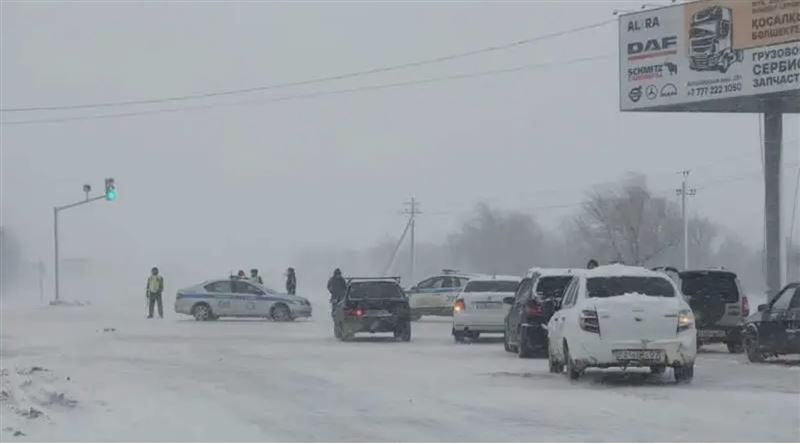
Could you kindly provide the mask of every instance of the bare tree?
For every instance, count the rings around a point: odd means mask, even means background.
[[[584,244],[589,246],[593,256],[605,261],[618,261],[638,265],[646,265],[680,242],[681,220],[676,205],[663,198],[652,196],[641,176],[631,176],[618,187],[592,192],[575,219],[576,231]]]

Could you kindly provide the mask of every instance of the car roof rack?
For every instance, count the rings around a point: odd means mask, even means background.
[[[443,274],[447,275],[460,273],[460,271],[456,269],[453,269],[445,268],[443,269],[442,270],[442,274]]]

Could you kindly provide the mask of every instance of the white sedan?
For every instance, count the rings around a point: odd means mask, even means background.
[[[662,374],[667,367],[673,367],[676,382],[688,382],[693,378],[696,349],[696,331],[692,311],[673,282],[665,274],[638,267],[609,265],[578,273],[567,288],[561,309],[554,314],[548,325],[550,372],[561,373],[565,365],[570,379],[577,379],[585,368],[592,367],[649,367],[653,373]]]
[[[521,279],[515,276],[488,276],[486,277],[472,278],[457,297],[453,309],[453,321],[452,334],[456,342],[463,342],[466,337],[476,340],[482,333],[505,333],[505,318],[510,306],[504,303],[504,298],[513,297]]]

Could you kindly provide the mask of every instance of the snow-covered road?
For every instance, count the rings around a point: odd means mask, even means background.
[[[546,359],[523,360],[504,352],[501,342],[454,345],[448,320],[432,318],[413,324],[412,343],[402,343],[368,337],[349,344],[335,341],[324,305],[316,304],[315,319],[291,323],[228,320],[200,323],[168,313],[165,320],[143,320],[141,305],[126,307],[3,307],[0,341],[2,364],[2,440],[223,441],[634,441],[800,441],[800,363],[791,360],[760,365],[750,364],[743,355],[731,355],[719,348],[700,354],[695,379],[691,385],[674,385],[670,371],[662,377],[631,373],[590,371],[577,384],[548,373]]]

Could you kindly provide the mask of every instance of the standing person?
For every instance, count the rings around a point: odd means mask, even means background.
[[[258,270],[254,268],[250,270],[251,274],[250,279],[251,282],[263,285],[263,280],[260,275],[259,277]]]
[[[347,284],[345,280],[342,276],[341,270],[338,268],[334,270],[333,275],[329,280],[327,286],[328,290],[331,295],[331,303],[332,305],[336,303],[343,298],[347,289]]]
[[[590,259],[588,263],[587,264],[586,268],[591,270],[592,269],[593,269],[599,266],[598,262],[594,259]]]
[[[158,313],[160,318],[163,318],[163,306],[162,295],[164,288],[164,282],[163,277],[159,274],[159,270],[156,266],[151,269],[151,275],[148,277],[146,289],[146,293],[148,301],[149,312],[148,319],[153,318],[154,306],[157,302],[158,308]]]
[[[297,286],[295,270],[291,267],[288,267],[286,275],[286,290],[289,295],[296,295],[296,286]]]

